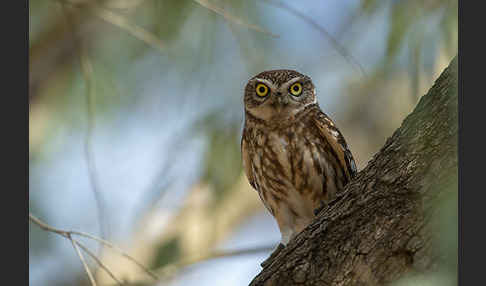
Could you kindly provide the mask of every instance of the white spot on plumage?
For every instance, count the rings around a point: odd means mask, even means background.
[[[333,137],[338,138],[339,136],[339,132],[336,130],[330,130],[330,131],[333,136]]]

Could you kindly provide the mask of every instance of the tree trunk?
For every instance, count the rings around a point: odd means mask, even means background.
[[[433,225],[433,217],[438,213],[437,203],[449,195],[457,195],[457,142],[458,138],[457,77],[457,55],[436,81],[427,94],[423,96],[414,110],[361,172],[329,206],[322,210],[314,222],[295,238],[254,279],[250,285],[385,285],[409,273],[421,273],[438,270],[445,257],[438,249],[436,239],[441,235]]]

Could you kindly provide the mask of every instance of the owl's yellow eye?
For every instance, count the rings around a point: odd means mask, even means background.
[[[291,84],[290,90],[289,88],[291,94],[295,96],[299,96],[302,92],[302,84],[297,82],[292,85]]]
[[[258,96],[263,97],[267,95],[269,90],[267,86],[264,84],[260,83],[256,85],[256,92]]]

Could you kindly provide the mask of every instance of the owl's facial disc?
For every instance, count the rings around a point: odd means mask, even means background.
[[[261,73],[250,80],[245,88],[245,110],[252,115],[258,118],[266,121],[271,120],[275,120],[279,121],[294,118],[294,116],[310,104],[316,103],[314,85],[309,77],[290,70],[277,70],[275,71],[269,71]]]

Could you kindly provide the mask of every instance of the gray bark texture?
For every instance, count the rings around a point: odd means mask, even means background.
[[[438,249],[436,239],[442,235],[432,224],[432,217],[441,211],[435,207],[439,201],[450,194],[457,195],[458,163],[457,153],[458,131],[457,55],[436,81],[427,94],[422,97],[412,113],[408,115],[402,124],[369,163],[335,200],[322,210],[312,224],[291,241],[253,280],[250,285],[386,285],[410,273],[426,273],[437,270],[444,256]]]

